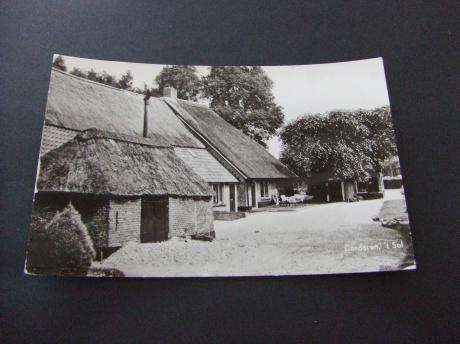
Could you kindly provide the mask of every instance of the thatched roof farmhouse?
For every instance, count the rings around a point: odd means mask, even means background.
[[[51,73],[50,87],[46,112],[42,143],[42,155],[71,139],[80,131],[93,128],[125,135],[154,138],[160,135],[186,164],[213,187],[213,195],[214,210],[221,212],[233,212],[269,204],[272,197],[277,194],[277,188],[284,183],[292,181],[297,177],[261,146],[224,120],[205,105],[176,99],[169,94],[162,98],[150,98],[147,102],[142,95],[100,84],[53,69]]]
[[[34,206],[35,211],[55,211],[63,209],[70,201],[80,213],[98,249],[120,246],[129,241],[151,242],[165,240],[172,236],[213,236],[213,218],[230,219],[240,216],[240,211],[269,204],[279,185],[294,180],[296,176],[258,144],[228,123],[206,106],[176,99],[169,93],[166,97],[145,99],[142,95],[97,83],[53,69],[51,73],[50,86],[42,138],[41,161]]]

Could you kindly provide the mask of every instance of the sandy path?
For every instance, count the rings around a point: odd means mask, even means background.
[[[391,247],[402,239],[399,233],[391,229],[381,227],[379,223],[372,222],[372,217],[379,212],[383,199],[351,203],[338,203],[315,205],[279,212],[264,212],[249,214],[246,218],[234,221],[215,221],[216,239],[212,242],[206,242],[174,238],[166,242],[147,244],[128,244],[103,262],[103,266],[118,268],[128,276],[201,276],[311,274],[324,273],[377,271],[383,269],[396,269],[405,257],[405,247]],[[387,193],[385,199],[401,197],[399,191]]]

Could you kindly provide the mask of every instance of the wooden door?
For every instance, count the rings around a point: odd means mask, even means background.
[[[157,200],[142,200],[141,217],[141,242],[145,243],[148,242],[156,242],[168,240],[169,225],[168,216],[168,199],[159,199]]]
[[[235,196],[235,184],[231,184],[229,185],[229,189],[230,207],[230,211],[235,211],[235,205],[236,201]]]
[[[332,202],[343,201],[343,198],[341,181],[329,181],[328,184],[329,201]]]

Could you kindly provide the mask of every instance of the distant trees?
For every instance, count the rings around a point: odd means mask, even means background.
[[[101,73],[97,72],[93,69],[86,71],[78,67],[74,67],[70,72],[70,74],[97,82],[114,87],[127,90],[133,90],[133,76],[131,71],[129,70],[122,75],[120,79],[118,79],[113,75],[110,74],[105,71]],[[64,58],[60,55],[58,55],[53,62],[53,67],[59,69],[63,71],[67,71]]]
[[[121,89],[132,90],[133,88],[133,76],[130,70],[127,71],[127,72],[123,74],[121,78],[119,79],[117,83],[117,87]]]
[[[95,81],[97,82],[98,78],[98,74],[94,69],[90,69],[87,74],[87,78],[90,80]]]
[[[211,67],[210,74],[202,78],[203,90],[203,95],[210,100],[210,107],[228,122],[245,133],[266,148],[266,141],[276,134],[278,128],[280,128],[284,120],[284,115],[281,107],[275,104],[272,92],[273,84],[272,80],[267,76],[261,67],[233,66],[225,66],[221,67]]]
[[[117,88],[133,91],[133,78],[132,74],[130,70],[123,74],[121,78],[117,80],[115,76],[110,74],[105,71],[101,73],[97,73],[92,68],[90,71],[86,72],[79,68],[74,67],[70,74],[71,74],[97,82]]]
[[[96,77],[96,82],[97,82],[114,87],[118,86],[117,85],[117,82],[116,77],[110,74],[105,71],[101,72],[103,73],[98,73]]]
[[[70,74],[80,77],[87,78],[87,74],[81,69],[77,67],[74,67],[70,72]]]
[[[301,177],[310,177],[314,175],[320,175],[343,180],[364,180],[371,171],[380,171],[384,160],[396,154],[396,146],[389,107],[382,107],[368,111],[361,110],[355,111],[333,111],[323,115],[303,115],[282,129],[280,135],[283,145],[280,160]]]
[[[53,67],[63,71],[66,72],[67,70],[67,68],[65,64],[64,58],[60,55],[59,55],[54,59],[53,63]]]

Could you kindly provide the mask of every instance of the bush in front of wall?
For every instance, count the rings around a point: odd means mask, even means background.
[[[31,273],[49,273],[61,275],[86,275],[96,255],[91,238],[86,227],[83,223],[80,214],[70,203],[62,212],[58,212],[52,219],[45,224],[41,217],[37,216],[32,218],[32,227],[26,266],[27,271]]]

